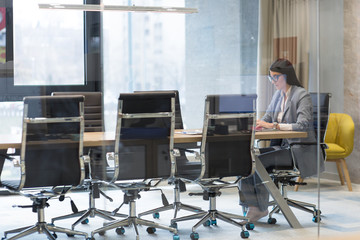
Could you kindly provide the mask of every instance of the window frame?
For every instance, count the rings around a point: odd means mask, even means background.
[[[14,65],[13,58],[14,60],[13,43],[14,40],[13,35],[14,26],[13,17],[13,5],[12,0],[5,0],[6,14],[6,62],[4,66],[4,72],[0,74],[0,81],[3,81],[3,85],[0,89],[0,102],[7,101],[22,101],[24,96],[34,96],[49,95],[53,92],[58,91],[102,91],[102,82],[103,76],[102,72],[101,43],[101,31],[96,26],[101,26],[101,14],[98,12],[84,12],[84,85],[44,85],[28,86],[14,85]],[[99,4],[99,0],[84,0],[84,4]],[[97,44],[89,44],[94,38],[98,38]]]

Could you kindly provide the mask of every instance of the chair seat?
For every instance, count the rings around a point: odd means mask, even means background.
[[[345,149],[339,145],[334,143],[327,143],[328,147],[328,149],[326,149],[327,159],[333,159],[344,158],[346,153]]]

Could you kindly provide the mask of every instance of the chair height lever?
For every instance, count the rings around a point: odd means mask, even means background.
[[[107,195],[101,190],[99,189],[100,194],[110,201],[111,202],[113,202],[113,199]]]

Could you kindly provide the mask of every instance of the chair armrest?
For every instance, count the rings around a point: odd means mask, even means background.
[[[294,142],[289,144],[290,146],[291,147],[295,145],[317,145],[317,142]]]
[[[107,152],[106,154],[106,158],[107,166],[110,167],[114,167],[115,165],[115,153],[113,152]],[[111,162],[113,163],[110,163]]]
[[[10,160],[10,161],[14,159],[15,159],[15,158],[8,154],[6,154],[0,153],[0,156],[4,158],[6,160]]]
[[[316,145],[319,143],[315,142],[299,142],[297,143],[290,143],[290,150],[292,153],[292,146],[297,145]],[[324,159],[326,159],[326,153],[325,149],[328,149],[328,145],[325,143],[320,143],[321,150],[319,151],[322,152]]]
[[[90,164],[90,156],[88,155],[83,155],[82,158],[85,164]]]
[[[199,152],[194,150],[182,148],[177,148],[178,150],[182,150],[182,151],[191,153],[195,155],[195,158],[200,158],[200,156]]]
[[[179,150],[191,153],[196,154],[198,154],[198,152],[194,150],[183,148],[176,148]]]
[[[320,144],[323,148],[324,149],[328,149],[329,148],[327,144],[325,143],[320,143]]]
[[[0,156],[4,158],[5,160],[12,161],[14,167],[20,167],[20,162],[19,158],[18,158],[13,155],[6,154],[0,153]]]
[[[294,146],[295,145],[316,145],[319,143],[315,142],[293,142],[295,143],[290,143],[290,147]],[[328,145],[325,143],[320,143],[320,146],[324,149],[328,149]]]

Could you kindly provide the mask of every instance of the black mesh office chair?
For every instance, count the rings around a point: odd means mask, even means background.
[[[102,93],[100,92],[52,92],[51,96],[54,96],[81,95],[85,97],[84,106],[84,120],[85,127],[84,131],[87,132],[100,132],[104,131],[103,109],[102,102],[103,102],[102,97]]]
[[[84,104],[84,121],[85,127],[84,132],[104,132],[105,130],[103,116],[103,97],[102,92],[52,92],[52,96],[62,96],[81,95],[85,97]],[[97,148],[94,147],[90,148],[85,148],[83,152],[89,153],[92,160],[92,177],[102,179],[106,178],[105,170],[106,172],[106,167],[104,164],[105,155],[108,150],[103,147],[99,147]]]
[[[300,177],[300,173],[296,166],[295,162],[292,167],[288,168],[283,167],[278,170],[275,166],[270,174],[274,182],[279,188],[284,198],[287,202],[289,206],[294,207],[303,211],[313,214],[312,221],[317,222],[321,220],[320,216],[321,212],[316,206],[315,204],[300,201],[288,198],[287,193],[287,186],[293,186],[306,185]],[[321,153],[326,159],[326,154],[325,150],[327,147],[324,141],[326,132],[330,109],[330,100],[331,94],[327,93],[319,93],[320,106],[317,101],[318,93],[310,93],[311,98],[313,107],[313,122],[314,130],[317,137],[318,130],[320,133],[320,142],[296,143],[292,144],[290,148],[295,145],[303,144],[304,145],[315,145],[320,144]],[[275,224],[277,220],[273,216],[273,214],[279,212],[279,208],[274,201],[271,201],[270,204],[274,208],[270,211],[268,221],[269,224]],[[320,116],[320,119],[318,119],[318,112]]]
[[[185,182],[179,177],[183,175],[192,176],[194,180],[198,174],[199,170],[200,172],[201,165],[195,162],[189,162],[186,156],[186,151],[183,149],[189,149],[198,148],[196,143],[174,143],[174,148],[179,150],[179,154],[176,158],[176,167],[175,178],[171,178],[168,183],[174,186],[174,199],[173,203],[169,204],[165,195],[162,193],[162,201],[164,206],[153,209],[140,213],[139,216],[140,217],[147,215],[152,214],[155,219],[160,217],[160,212],[174,209],[174,218],[176,218],[178,213],[181,209],[189,211],[196,212],[202,211],[201,208],[187,204],[182,203],[180,200],[180,192],[186,192],[186,187]],[[136,91],[134,92],[157,93],[175,93],[175,129],[184,129],[184,127],[181,112],[181,108],[179,96],[179,92],[176,90],[164,90],[160,91]]]
[[[91,161],[89,165],[86,166],[86,176],[83,187],[89,191],[89,205],[88,209],[74,212],[70,214],[52,218],[52,224],[56,221],[75,217],[79,217],[72,225],[72,229],[80,223],[85,224],[89,223],[89,217],[94,219],[95,215],[107,220],[115,220],[113,217],[111,212],[96,208],[95,199],[99,199],[101,194],[103,196],[107,199],[112,202],[113,200],[103,192],[100,188],[105,185],[106,186],[110,184],[107,181],[105,172],[106,170],[106,152],[110,150],[105,147],[98,147],[84,148],[84,152],[89,153]],[[84,96],[84,132],[100,132],[104,131],[102,93],[100,92],[53,92],[52,96],[67,96],[80,95]],[[128,215],[118,214],[114,215],[118,217],[125,217]]]
[[[235,214],[222,212],[216,209],[216,197],[221,195],[221,188],[236,187],[237,182],[241,179],[249,176],[254,173],[255,169],[254,154],[254,134],[255,114],[252,101],[244,110],[242,102],[248,99],[241,95],[211,95],[206,97],[205,106],[205,112],[201,146],[199,158],[201,159],[202,167],[200,174],[197,179],[193,181],[202,187],[203,193],[194,195],[202,195],[204,200],[209,200],[209,210],[188,216],[177,218],[171,220],[171,226],[177,227],[177,222],[201,218],[192,228],[191,239],[199,239],[199,234],[195,231],[202,223],[204,226],[217,225],[217,218],[241,228],[241,238],[249,238],[249,232],[245,230],[245,225],[247,229],[253,229],[253,224],[248,223],[248,218]],[[246,224],[233,220],[235,219],[242,219]],[[236,201],[233,205],[237,205]]]
[[[136,215],[136,199],[140,198],[140,192],[144,190],[148,190],[155,186],[164,179],[173,178],[175,172],[174,139],[175,107],[175,93],[124,93],[119,96],[114,158],[115,160],[115,171],[114,175],[115,183],[124,193],[124,201],[119,208],[115,209],[114,213],[118,211],[123,204],[129,204],[129,215],[127,219],[113,221],[105,224],[105,226],[91,232],[92,239],[96,233],[103,234],[108,230],[116,228],[117,234],[124,234],[125,230],[123,226],[132,225],[136,233],[136,239],[139,239],[139,235],[137,225],[143,225],[148,226],[147,233],[154,233],[157,228],[165,229],[174,233],[173,239],[179,239],[177,233],[177,229],[146,220],[142,219]]]
[[[66,233],[68,236],[81,235],[87,238],[87,233],[63,228],[46,223],[44,213],[45,207],[49,207],[48,200],[54,197],[58,197],[63,198],[65,193],[74,186],[82,184],[85,176],[84,167],[84,160],[87,159],[82,153],[84,124],[83,123],[83,96],[64,97],[60,97],[42,96],[44,97],[24,97],[24,105],[22,135],[20,160],[12,158],[15,167],[20,169],[18,178],[8,177],[7,179],[3,176],[2,182],[5,187],[11,191],[20,193],[24,196],[28,197],[33,201],[32,205],[18,207],[32,208],[33,212],[37,212],[38,218],[36,225],[16,229],[5,232],[3,239],[7,239],[7,234],[19,233],[9,239],[16,239],[27,236],[36,232],[45,234],[50,239],[56,239],[56,232]]]

